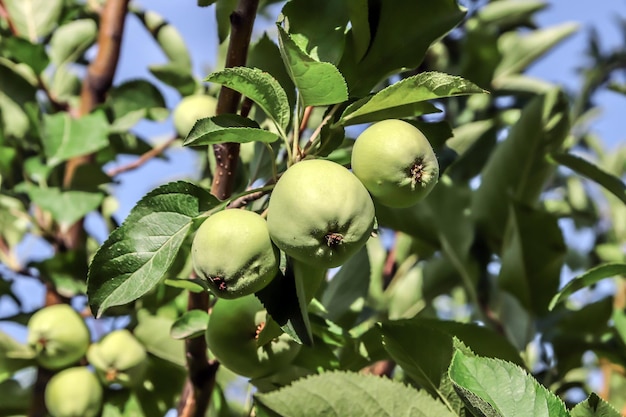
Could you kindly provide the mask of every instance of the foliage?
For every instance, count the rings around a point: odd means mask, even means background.
[[[221,44],[218,69],[197,77],[181,33],[163,17],[122,0],[80,1],[1,0],[0,13],[0,301],[7,306],[0,321],[24,328],[36,310],[62,302],[81,308],[94,343],[115,329],[127,329],[148,355],[141,365],[142,382],[124,386],[103,384],[101,416],[156,416],[176,408],[181,416],[303,416],[307,415],[370,416],[617,416],[626,406],[626,316],[624,296],[626,269],[626,147],[608,150],[587,126],[597,92],[607,88],[625,94],[612,75],[626,65],[623,52],[604,53],[592,34],[582,88],[576,92],[526,75],[525,70],[578,29],[574,24],[539,29],[534,18],[547,4],[535,1],[500,0],[462,7],[455,0],[289,1],[228,0],[180,2],[189,12],[213,16]],[[210,319],[215,297],[194,273],[190,252],[194,233],[206,218],[223,209],[248,209],[265,216],[274,185],[287,169],[305,159],[325,159],[349,168],[353,140],[369,123],[402,118],[422,131],[434,149],[440,168],[440,180],[428,197],[408,208],[391,208],[375,202],[377,227],[367,243],[339,268],[330,270],[282,255],[278,274],[268,286],[255,294],[268,312],[265,321],[244,337],[257,342],[249,351],[260,352],[279,337],[301,345],[294,360],[272,374],[248,380],[219,364],[205,344],[207,327],[230,325]],[[5,330],[0,330],[0,416],[45,416],[44,387],[55,372],[37,365],[38,353]],[[147,193],[120,224],[115,216],[117,182],[123,172],[137,168],[175,144],[187,147],[200,160],[199,179],[165,183]],[[218,98],[216,114],[197,120],[188,135],[157,144],[142,137],[138,122],[166,120],[175,109],[164,99],[168,91],[182,98],[200,94]],[[148,32],[168,62],[146,68],[146,78],[113,82],[125,20],[134,19]],[[31,238],[52,250],[44,259],[29,260],[22,252]],[[21,283],[34,281],[46,294],[34,310]],[[250,40],[253,16],[272,16]],[[135,161],[118,169],[109,168],[122,155],[134,155]],[[104,241],[85,219],[96,219],[107,229]],[[602,370],[603,387],[593,386],[591,376]],[[572,240],[581,232],[590,236],[588,246]],[[613,285],[610,292],[593,290],[602,281]],[[310,184],[303,180],[294,193],[305,192]],[[106,364],[98,363],[98,371],[106,376]]]

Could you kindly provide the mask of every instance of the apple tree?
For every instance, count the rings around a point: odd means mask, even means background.
[[[0,412],[0,416],[358,416],[619,416],[626,408],[626,287],[622,279],[626,274],[626,146],[609,149],[590,127],[596,93],[609,89],[623,95],[626,89],[615,74],[626,67],[624,53],[605,51],[592,33],[583,84],[576,92],[528,75],[526,69],[579,29],[574,23],[538,28],[534,17],[549,5],[540,1],[323,0],[319,1],[202,0],[178,2],[185,13],[202,13],[217,35],[215,68],[196,75],[186,43],[177,27],[145,5],[122,0],[0,0]],[[140,170],[175,147],[184,147],[200,161],[194,178],[162,183],[139,200],[121,223],[116,217],[117,197],[114,186],[125,172]],[[130,19],[149,34],[167,61],[146,67],[143,78],[119,80],[116,75]],[[147,119],[167,126],[169,139],[158,143],[146,139],[137,124]],[[28,241],[50,248],[48,256],[31,257]],[[104,240],[88,223],[94,218],[107,230]],[[40,301],[24,288],[38,288]],[[130,154],[130,164],[114,164]]]

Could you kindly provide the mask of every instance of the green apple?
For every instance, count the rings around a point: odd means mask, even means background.
[[[374,225],[375,209],[371,198],[366,188],[349,170],[338,164],[327,160],[303,160],[287,169],[278,181],[271,195],[268,208],[267,223],[271,237],[275,244],[288,255],[304,263],[323,268],[335,267],[342,264],[362,247],[370,236]]]
[[[201,94],[194,94],[183,98],[174,110],[172,115],[175,128],[180,137],[185,138],[193,127],[197,120],[204,118],[216,116],[217,99],[212,96]]]
[[[76,363],[87,351],[90,341],[89,331],[82,317],[70,306],[66,304],[58,304],[45,307],[33,314],[28,323],[28,344],[37,354],[36,359],[40,366],[49,369],[60,369]]]
[[[271,240],[265,219],[255,212],[242,209],[229,209],[215,213],[204,221],[197,231],[193,241],[191,254],[194,268],[198,276],[206,280],[212,293],[221,298],[235,298],[244,296],[258,291],[265,287],[275,276],[278,271],[280,256],[278,250]]]
[[[211,351],[221,364],[238,374],[252,379],[264,377],[279,371],[291,363],[300,350],[300,346],[286,334],[282,334],[264,346],[257,346],[258,335],[264,326],[267,314],[259,300],[253,294],[233,300],[219,299],[215,304],[211,313],[206,333],[207,344]]]
[[[105,336],[97,343],[92,344],[86,354],[90,364],[96,369],[97,373],[104,385],[119,384],[124,387],[131,387],[135,386],[141,382],[147,366],[147,354],[143,345],[135,338],[131,332],[126,329],[115,330]]]
[[[400,120],[391,119],[375,123],[363,131],[357,138],[353,147],[351,159],[352,170],[379,203],[391,207],[408,207],[414,205],[430,193],[438,181],[439,173],[439,165],[434,152],[428,140],[419,129],[407,122]]]
[[[86,367],[73,367],[61,371],[53,376],[46,386],[44,398],[47,409],[52,417],[94,417],[98,415],[102,404],[103,391],[97,377]]]

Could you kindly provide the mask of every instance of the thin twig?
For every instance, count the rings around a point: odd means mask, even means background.
[[[140,167],[148,161],[160,155],[175,142],[178,138],[174,136],[161,144],[144,153],[140,157],[133,161],[127,164],[114,168],[113,168],[106,172],[109,177],[114,177],[122,173],[136,169]]]
[[[129,0],[107,0],[101,13],[100,28],[97,41],[98,47],[98,52],[95,58],[88,67],[86,76],[83,80],[78,113],[79,117],[89,114],[95,107],[105,101],[106,95],[112,84],[116,71],[120,53],[125,21]],[[66,187],[70,185],[77,167],[90,161],[91,156],[81,156],[68,161],[64,178],[64,183]]]
[[[303,152],[303,156],[307,155],[308,150],[312,148],[320,139],[320,134],[322,129],[334,115],[341,106],[338,104],[332,108],[312,134],[304,148]]]

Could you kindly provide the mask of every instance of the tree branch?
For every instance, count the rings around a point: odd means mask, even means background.
[[[240,0],[237,7],[230,17],[231,25],[231,35],[226,60],[226,67],[245,66],[253,26],[258,6],[258,0]],[[211,191],[218,199],[224,199],[230,196],[233,189],[239,151],[239,143],[226,143],[213,146],[217,164]],[[236,113],[238,108],[240,97],[239,93],[223,86],[220,91],[216,112],[217,114]]]
[[[187,367],[189,373],[184,392],[178,407],[179,417],[201,417],[205,415],[215,383],[215,379],[219,363],[215,361],[208,362],[206,340],[202,337],[186,340]],[[247,54],[259,0],[239,0],[238,6],[230,16],[231,24],[230,40],[225,67],[245,66]],[[239,153],[239,143],[226,143],[213,146],[217,164],[211,189],[212,194],[222,200],[228,198],[232,194]],[[239,106],[240,94],[222,86],[218,99],[216,114],[236,113]],[[208,311],[208,293],[189,293],[188,310],[199,309]]]
[[[86,76],[82,84],[80,105],[78,113],[79,117],[88,114],[98,105],[104,102],[108,91],[112,84],[119,58],[125,21],[129,0],[107,0],[103,8],[100,18],[100,28],[97,41],[98,47],[98,52],[95,58],[88,67]],[[89,161],[89,155],[68,160],[64,180],[64,186],[70,186],[76,167]]]

